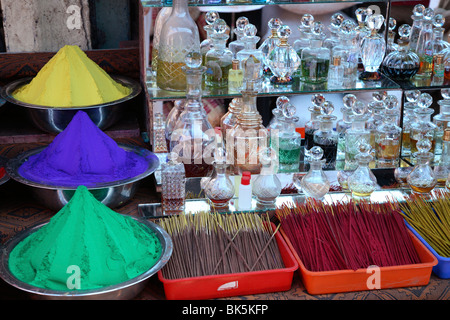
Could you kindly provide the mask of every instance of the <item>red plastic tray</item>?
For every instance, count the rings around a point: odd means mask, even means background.
[[[163,283],[166,299],[171,300],[194,300],[219,298],[262,293],[285,291],[289,290],[292,286],[293,274],[298,268],[298,264],[287,244],[278,231],[275,236],[285,268],[251,272],[228,274],[206,276],[176,279],[165,279],[160,270],[158,273],[158,279]],[[275,230],[274,224],[270,226]]]
[[[373,290],[368,287],[369,277],[373,277],[373,273],[365,269],[316,272],[308,270],[300,259],[296,251],[284,231],[280,227],[280,231],[293,254],[299,265],[299,273],[302,281],[308,293],[313,295],[334,293],[360,291]],[[415,264],[379,268],[380,282],[379,289],[396,288],[400,287],[419,286],[428,285],[433,267],[438,263],[436,258],[413,233],[408,230],[410,236],[421,261],[421,263]]]

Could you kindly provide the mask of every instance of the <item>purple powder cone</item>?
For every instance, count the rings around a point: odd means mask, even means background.
[[[19,169],[19,173],[25,178],[35,182],[53,185],[74,187],[78,185],[93,186],[99,183],[105,183],[132,178],[141,174],[147,169],[148,165],[147,159],[133,152],[127,151],[118,146],[116,142],[97,127],[85,112],[78,111],[64,131],[57,135],[51,144],[41,152],[30,157]]]

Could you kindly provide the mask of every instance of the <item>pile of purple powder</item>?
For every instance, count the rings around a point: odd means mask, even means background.
[[[57,186],[75,187],[79,185],[90,186],[133,178],[145,172],[148,167],[148,159],[133,152],[124,150],[116,142],[97,127],[85,112],[78,111],[64,131],[57,135],[51,144],[39,153],[31,156],[20,166],[19,172],[24,178],[38,183]]]

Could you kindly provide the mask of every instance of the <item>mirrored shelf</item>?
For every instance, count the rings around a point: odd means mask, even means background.
[[[431,78],[424,79],[420,79],[414,78],[408,81],[396,81],[396,83],[400,86],[402,90],[437,90],[442,88],[446,88],[450,87],[450,80],[446,79],[445,80],[443,84],[441,84],[437,85],[432,83]]]
[[[331,87],[326,84],[328,83],[316,84],[311,84],[297,80],[299,79],[295,77],[293,83],[289,85],[275,85],[270,82],[269,78],[265,77],[263,84],[258,96],[296,95],[297,94],[327,93],[346,92],[353,91],[390,90],[400,90],[401,88],[397,83],[382,75],[381,79],[376,81],[363,81],[358,79],[348,86],[342,87]],[[147,84],[147,90],[151,99],[158,100],[168,100],[181,99],[185,97],[185,92],[166,91],[158,88],[154,82],[148,81]],[[204,98],[232,98],[241,95],[238,93],[230,93],[227,88],[225,89],[214,89],[204,88],[202,96]]]

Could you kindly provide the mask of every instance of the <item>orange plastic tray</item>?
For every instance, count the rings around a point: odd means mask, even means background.
[[[294,273],[298,268],[298,264],[295,258],[281,234],[278,231],[275,236],[285,267],[280,269],[228,274],[206,276],[177,279],[165,279],[160,270],[158,273],[158,279],[163,283],[166,299],[171,300],[190,300],[209,299],[262,293],[286,291],[291,288]],[[271,224],[272,227],[275,231],[275,226]]]
[[[369,278],[374,274],[366,269],[330,271],[316,272],[307,270],[284,231],[280,227],[280,231],[293,254],[299,265],[299,273],[302,281],[308,293],[313,295],[334,293],[371,290],[367,285]],[[379,268],[380,282],[379,289],[396,288],[400,287],[419,286],[428,285],[433,267],[438,263],[436,258],[421,242],[413,233],[408,230],[410,236],[421,261],[421,263],[415,264]]]

